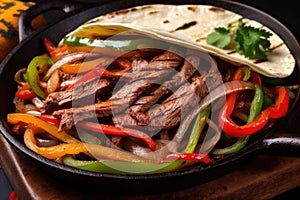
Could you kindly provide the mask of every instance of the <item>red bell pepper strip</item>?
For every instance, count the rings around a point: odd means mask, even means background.
[[[68,49],[66,44],[65,46],[65,44],[60,47],[56,47],[48,38],[44,38],[44,40],[43,41],[46,48],[48,52],[49,53],[51,58],[55,61],[59,60],[61,57],[68,53]]]
[[[250,135],[256,132],[264,127],[267,123],[269,119],[269,112],[265,110],[260,113],[253,121],[245,125],[241,126],[237,125],[231,118],[230,116],[234,109],[235,104],[237,97],[237,93],[231,93],[228,97],[226,102],[219,115],[219,122],[223,130],[227,134],[232,137],[242,137]]]
[[[169,154],[164,158],[167,160],[179,160],[190,161],[199,162],[203,162],[207,164],[212,162],[208,155],[201,154],[197,153],[172,153],[174,154]]]
[[[14,125],[12,129],[13,132],[17,134],[20,134],[20,129],[22,129],[22,128],[27,126],[28,124],[24,122],[20,121]]]
[[[156,147],[155,148],[155,143],[151,137],[143,132],[134,129],[118,127],[111,125],[101,124],[90,122],[79,122],[75,125],[77,125],[82,128],[90,130],[96,132],[101,132],[105,134],[115,135],[124,136],[128,136],[140,139],[148,144],[148,145],[152,151],[154,151]]]
[[[267,123],[270,118],[279,118],[285,116],[288,111],[289,103],[289,98],[288,93],[285,87],[280,86],[273,89],[273,94],[278,96],[276,99],[275,103],[268,107],[259,114],[250,122],[245,125],[241,126],[237,125],[230,117],[234,109],[235,104],[237,97],[237,93],[231,93],[228,97],[226,102],[224,106],[219,114],[219,121],[222,127],[223,131],[227,133],[230,137],[243,137],[248,136],[262,129]],[[245,71],[243,73],[243,68],[239,68],[233,76],[233,80],[240,80],[244,77]],[[261,85],[261,80],[258,74],[252,71],[251,75],[252,81],[256,83],[257,85]]]
[[[251,76],[251,70],[247,67],[241,67],[237,69],[233,75],[232,80],[240,80],[247,81]]]
[[[252,82],[256,83],[258,86],[262,87],[262,82],[260,77],[257,73],[252,71],[251,74]]]
[[[35,92],[31,90],[31,89],[28,83],[24,84],[21,88],[19,88],[15,95],[17,96],[15,97],[17,97],[24,100],[29,100],[35,98],[37,96]]]
[[[123,70],[117,71],[120,73],[124,73],[130,70],[131,68],[132,70],[132,66],[131,62],[124,58],[118,57],[120,58],[118,58],[115,60],[114,61],[112,64],[115,64]]]
[[[9,200],[19,200],[19,199],[15,191],[12,191],[9,196]]]
[[[92,70],[88,72],[72,84],[71,84],[65,89],[68,90],[69,90],[76,86],[89,80],[96,77],[100,77],[106,75],[105,72],[107,71],[104,67],[104,66],[100,65],[102,66],[98,66]]]
[[[41,117],[39,118],[43,119],[43,120],[48,122],[54,125],[58,125],[57,126],[60,124],[60,120],[52,115],[44,114],[43,114],[39,116]]]
[[[93,78],[98,77],[105,76],[103,77],[112,76],[116,76],[117,73],[124,73],[130,70],[132,67],[131,63],[126,59],[124,58],[119,58],[112,62],[119,66],[122,70],[116,72],[112,72],[105,69],[105,66],[101,65],[98,66],[88,72],[80,78],[74,83],[68,86],[66,90],[69,90],[76,86],[89,80]]]
[[[254,119],[253,120],[251,119],[246,125],[242,126],[237,125],[230,117],[234,109],[237,96],[238,93],[235,92],[228,95],[227,101],[219,114],[219,122],[221,125],[224,132],[228,135],[232,137],[243,137],[248,136],[256,132],[261,129],[265,126],[269,119],[269,113],[266,111],[261,112],[260,114],[256,113],[255,114],[256,117],[254,118],[254,113],[250,113]],[[254,72],[251,72],[249,68],[238,68],[234,74],[232,79],[235,80],[242,80],[247,81],[251,77],[253,82],[255,82],[258,86],[255,87],[261,87],[261,80],[259,76],[259,75]],[[256,88],[257,92],[260,88]],[[251,107],[253,107],[252,104]],[[261,108],[261,103],[260,106]]]
[[[273,88],[272,93],[277,96],[275,103],[265,109],[269,112],[270,115],[270,118],[272,118],[276,119],[284,116],[288,113],[289,103],[289,95],[287,89],[283,86],[280,86]]]

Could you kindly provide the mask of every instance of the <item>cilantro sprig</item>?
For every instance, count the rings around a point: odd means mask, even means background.
[[[270,46],[271,44],[269,40],[271,33],[263,29],[256,28],[252,26],[246,26],[240,19],[237,26],[232,26],[231,24],[226,27],[219,27],[215,28],[213,33],[209,34],[206,40],[207,43],[215,46],[222,49],[235,49],[239,53],[250,59],[266,59],[267,57],[266,52],[271,52]]]

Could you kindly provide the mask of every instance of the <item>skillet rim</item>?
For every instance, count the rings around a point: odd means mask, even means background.
[[[218,160],[211,164],[206,164],[204,168],[197,166],[192,168],[188,170],[173,172],[169,172],[161,174],[139,175],[125,175],[107,174],[90,172],[69,167],[49,160],[31,151],[24,145],[9,134],[5,134],[8,133],[5,126],[4,127],[1,118],[1,134],[12,144],[24,153],[44,164],[49,165],[54,168],[73,173],[78,173],[82,175],[95,177],[97,178],[102,177],[122,179],[148,179],[167,178],[171,176],[175,177],[190,174],[202,172],[206,169],[213,168],[224,165],[224,164],[233,162],[250,153],[255,150],[259,149],[259,145],[263,139],[267,138],[275,128],[268,130],[266,136],[255,142],[249,145],[249,146],[233,156],[227,156],[224,159]],[[6,65],[14,56],[24,46],[31,41],[35,39],[35,37],[43,33],[45,33],[52,27],[56,25],[52,24],[51,25],[43,28],[37,31],[24,40],[13,49],[0,65],[0,73],[2,77],[2,75]],[[276,24],[280,24],[280,28],[284,28],[286,34],[290,35],[285,37],[291,37],[291,40],[297,41],[296,37],[280,22],[276,19],[264,12],[253,7],[240,3],[236,2],[220,1],[221,2],[230,4],[231,6],[238,5],[245,8],[253,10],[266,16],[272,21]],[[66,17],[67,18],[60,21],[65,21],[69,17],[71,18],[81,14],[79,13],[85,13],[89,10],[95,8],[88,8],[76,14],[71,14]],[[213,1],[201,1],[205,4],[208,4],[204,2],[210,2],[211,5],[214,5]],[[297,95],[296,101],[299,102],[299,95]],[[297,59],[297,64],[299,68],[299,59]],[[288,116],[293,115],[290,110]],[[276,127],[280,125],[282,123],[277,123]],[[112,4],[115,2],[111,2],[107,4]],[[100,5],[100,7],[104,5]],[[198,2],[195,3],[198,4]]]

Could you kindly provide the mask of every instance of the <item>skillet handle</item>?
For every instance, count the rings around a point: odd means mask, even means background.
[[[19,41],[21,41],[27,37],[36,30],[31,25],[32,20],[39,15],[47,13],[49,11],[61,11],[63,12],[63,16],[65,17],[73,12],[85,7],[88,7],[89,4],[84,4],[86,3],[81,2],[66,0],[53,0],[49,1],[43,1],[31,7],[20,15],[19,18],[18,24],[19,28]],[[51,18],[51,23],[53,23],[57,22],[57,21],[62,18],[53,17],[56,18],[52,21],[53,15]]]
[[[295,134],[289,133],[276,133],[276,136],[269,138],[264,139],[261,144],[262,145],[261,148],[262,149],[268,153],[272,154],[281,155],[291,156],[300,157],[300,137]]]

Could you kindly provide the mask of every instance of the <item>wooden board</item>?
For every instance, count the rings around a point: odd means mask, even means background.
[[[179,198],[190,199],[255,199],[268,199],[300,186],[300,158],[284,156],[260,154],[248,160],[231,173],[225,175],[207,183],[178,191],[170,193],[164,193],[148,195],[143,195],[125,196],[112,194],[108,194],[100,188],[96,191],[88,188],[75,188],[60,181],[59,182],[31,163],[29,159],[17,151],[0,135],[0,160],[11,184],[20,199],[97,199],[110,199],[113,197],[117,199],[175,199]],[[285,131],[297,133],[293,128],[297,123],[300,124],[300,112],[298,112]]]

